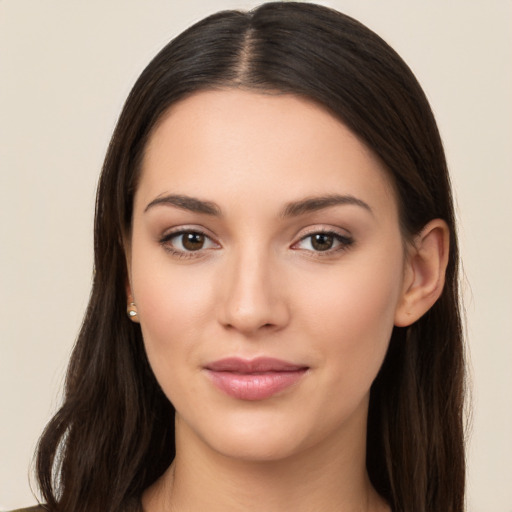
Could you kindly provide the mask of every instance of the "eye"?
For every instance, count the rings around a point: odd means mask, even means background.
[[[321,231],[319,232],[311,233],[299,240],[293,247],[295,249],[300,249],[315,252],[332,252],[345,249],[352,245],[353,241],[351,237],[342,235],[338,233]]]
[[[208,249],[218,248],[220,246],[205,234],[199,231],[191,230],[181,230],[183,231],[169,233],[163,237],[160,241],[164,248],[172,253],[185,255],[186,254]]]

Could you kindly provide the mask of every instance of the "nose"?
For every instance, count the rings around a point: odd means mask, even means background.
[[[258,254],[254,251],[246,251],[245,254],[239,254],[227,261],[225,271],[218,275],[222,282],[218,288],[223,291],[219,302],[218,317],[220,322],[225,328],[237,331],[249,337],[256,336],[260,333],[277,331],[283,328],[288,324],[290,316],[289,307],[282,275],[276,265],[268,255]]]

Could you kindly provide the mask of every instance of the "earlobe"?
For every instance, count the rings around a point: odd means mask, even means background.
[[[438,219],[434,219],[427,224],[415,238],[408,252],[405,271],[402,295],[395,312],[395,325],[401,327],[409,326],[426,313],[438,299],[442,293],[445,281],[445,275],[448,262],[449,248],[449,228],[445,221]]]
[[[127,307],[126,312],[128,317],[132,322],[136,323],[140,323],[137,307],[133,296],[131,284],[131,277],[130,272],[131,264],[131,253],[129,244],[127,244],[125,239],[124,243],[126,262],[126,276],[125,287],[127,303]]]
[[[126,283],[126,287],[127,307],[126,312],[128,317],[132,322],[136,323],[140,323],[137,307],[132,294],[131,290],[131,286],[128,277]]]

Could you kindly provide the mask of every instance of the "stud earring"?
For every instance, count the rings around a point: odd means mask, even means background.
[[[134,322],[139,323],[138,314],[136,306],[134,302],[129,302],[127,308],[127,314],[130,319]]]

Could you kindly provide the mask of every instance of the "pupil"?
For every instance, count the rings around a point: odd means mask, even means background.
[[[324,251],[332,248],[333,242],[333,236],[326,234],[317,234],[313,236],[312,245],[316,250],[320,251]]]
[[[184,235],[182,241],[183,245],[186,249],[191,251],[198,250],[202,248],[204,244],[204,235],[197,233],[188,233]]]

